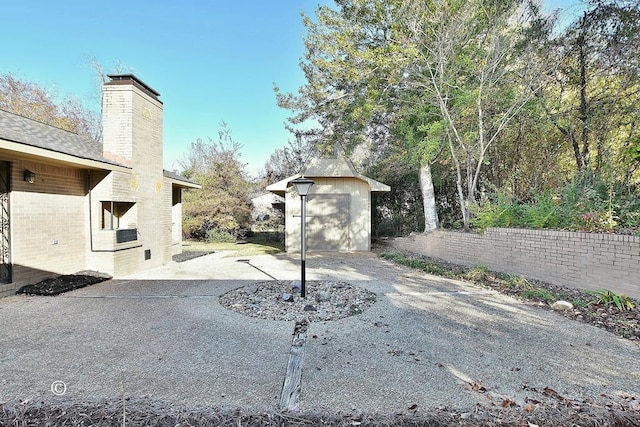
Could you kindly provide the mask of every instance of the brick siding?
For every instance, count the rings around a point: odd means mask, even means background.
[[[13,283],[0,285],[0,297],[11,294],[22,285],[35,282],[52,275],[73,273],[84,269],[86,263],[85,214],[86,171],[13,158],[7,158],[11,163],[11,175],[12,187],[9,199],[11,214],[10,230],[11,236],[11,255]],[[23,182],[22,175],[24,169],[28,169],[36,174],[36,182],[32,184]]]
[[[395,249],[411,252],[468,266],[484,265],[492,270],[515,274],[564,286],[591,290],[606,289],[640,299],[640,237],[624,235],[502,228],[489,228],[483,236],[479,234],[437,230],[429,234],[417,234],[407,237],[394,239],[392,245]]]

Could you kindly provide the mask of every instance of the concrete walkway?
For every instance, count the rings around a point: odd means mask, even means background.
[[[418,409],[445,407],[464,410],[509,399],[523,406],[529,398],[542,402],[566,398],[603,404],[630,395],[640,396],[640,346],[612,334],[470,284],[428,276],[387,262],[371,254],[312,254],[307,259],[307,280],[340,279],[376,292],[379,301],[361,315],[309,325],[300,402],[300,410],[402,412],[416,404]],[[14,296],[0,300],[0,401],[18,399],[117,398],[122,395],[147,397],[180,404],[277,411],[291,344],[294,323],[253,319],[225,309],[218,302],[218,297],[229,290],[265,279],[295,280],[299,278],[299,260],[295,255],[260,256],[242,260],[214,254],[117,280],[113,280],[55,297]]]

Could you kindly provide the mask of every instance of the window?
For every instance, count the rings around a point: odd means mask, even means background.
[[[135,208],[135,203],[131,202],[102,201],[101,204],[102,209],[101,228],[107,230],[130,229],[136,229],[135,219],[136,221]]]

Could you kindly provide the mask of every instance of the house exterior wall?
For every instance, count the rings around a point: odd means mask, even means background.
[[[116,238],[117,231],[103,224],[102,207],[102,202],[124,202],[137,203],[132,193],[132,186],[136,181],[135,175],[116,171],[110,172],[93,171],[90,175],[90,190],[88,194],[87,204],[91,206],[90,211],[91,218],[87,226],[87,235],[90,242],[87,265],[91,268],[115,276],[126,274],[136,269],[143,254],[141,243],[137,240],[123,243],[117,243]],[[137,214],[127,216],[134,219],[127,220],[120,228],[137,228]],[[138,210],[137,204],[132,209]]]
[[[257,220],[259,216],[267,216],[272,217],[275,215],[281,215],[281,211],[274,209],[274,204],[280,204],[284,203],[282,198],[276,194],[270,193],[266,193],[256,197],[251,198],[252,208],[252,216],[254,220]]]
[[[9,213],[10,231],[11,284],[0,283],[0,296],[10,295],[21,286],[60,274],[72,274],[84,270],[96,270],[116,277],[169,263],[173,254],[181,253],[182,188],[198,186],[165,175],[162,166],[162,122],[163,106],[156,92],[131,75],[112,76],[112,81],[103,86],[103,118],[104,158],[118,163],[110,165],[92,152],[85,153],[63,152],[64,157],[25,150],[16,150],[11,146],[0,149],[0,160],[9,164]],[[123,230],[135,230],[134,240],[119,243],[116,238]],[[35,172],[36,183],[24,183],[23,174],[25,169]],[[25,137],[47,138],[48,133],[40,130],[38,134],[27,132]],[[61,135],[52,129],[52,143]]]
[[[396,248],[469,266],[476,265],[484,265],[493,270],[515,274],[552,283],[563,286],[594,290],[609,289],[617,293],[624,293],[633,298],[640,299],[640,282],[637,275],[640,270],[640,237],[623,235],[523,229],[489,228],[484,235],[472,233],[453,232],[439,230],[429,233],[394,239],[392,245]]]
[[[0,286],[0,296],[8,295],[24,284],[36,282],[52,275],[73,273],[85,269],[86,261],[87,243],[85,238],[87,213],[85,201],[86,171],[79,169],[59,166],[3,155],[1,160],[8,161],[10,165],[10,191],[9,195],[10,213],[10,230],[12,273],[12,283]],[[36,174],[36,182],[32,184],[23,181],[23,175],[25,168]]]
[[[307,201],[307,219],[306,232],[309,252],[316,250],[341,251],[370,251],[371,217],[371,201],[369,185],[364,181],[354,178],[312,178],[315,182]],[[286,252],[300,252],[300,217],[301,213],[300,198],[292,187],[286,192]]]

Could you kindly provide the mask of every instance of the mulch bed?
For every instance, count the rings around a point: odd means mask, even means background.
[[[46,279],[34,284],[25,285],[17,290],[15,294],[21,294],[45,296],[55,296],[67,292],[102,282],[111,278],[101,274],[74,274],[72,275],[62,275],[55,277]],[[177,262],[182,262],[202,256],[214,253],[213,251],[188,251],[173,256],[173,260]]]
[[[77,274],[75,275],[63,275],[43,280],[35,284],[26,285],[17,290],[15,294],[22,294],[48,296],[54,296],[66,292],[81,288],[108,280],[109,277],[95,275]]]
[[[467,427],[482,426],[512,426],[516,427],[561,426],[640,426],[640,413],[622,408],[603,408],[584,406],[537,407],[530,410],[508,407],[489,407],[479,406],[467,412],[442,408],[425,411],[415,406],[393,414],[366,414],[354,412],[345,413],[309,412],[286,412],[268,411],[264,412],[209,408],[190,409],[161,402],[135,398],[125,398],[112,400],[94,401],[70,401],[48,402],[38,401],[0,402],[0,425],[25,426],[126,426],[130,427],[145,426],[165,426],[169,427],[190,426],[254,426],[258,427],[309,426],[369,426],[373,427],[418,426],[463,426]]]
[[[173,255],[172,259],[176,262],[182,262],[196,258],[214,253],[214,251],[185,251],[179,254]]]

